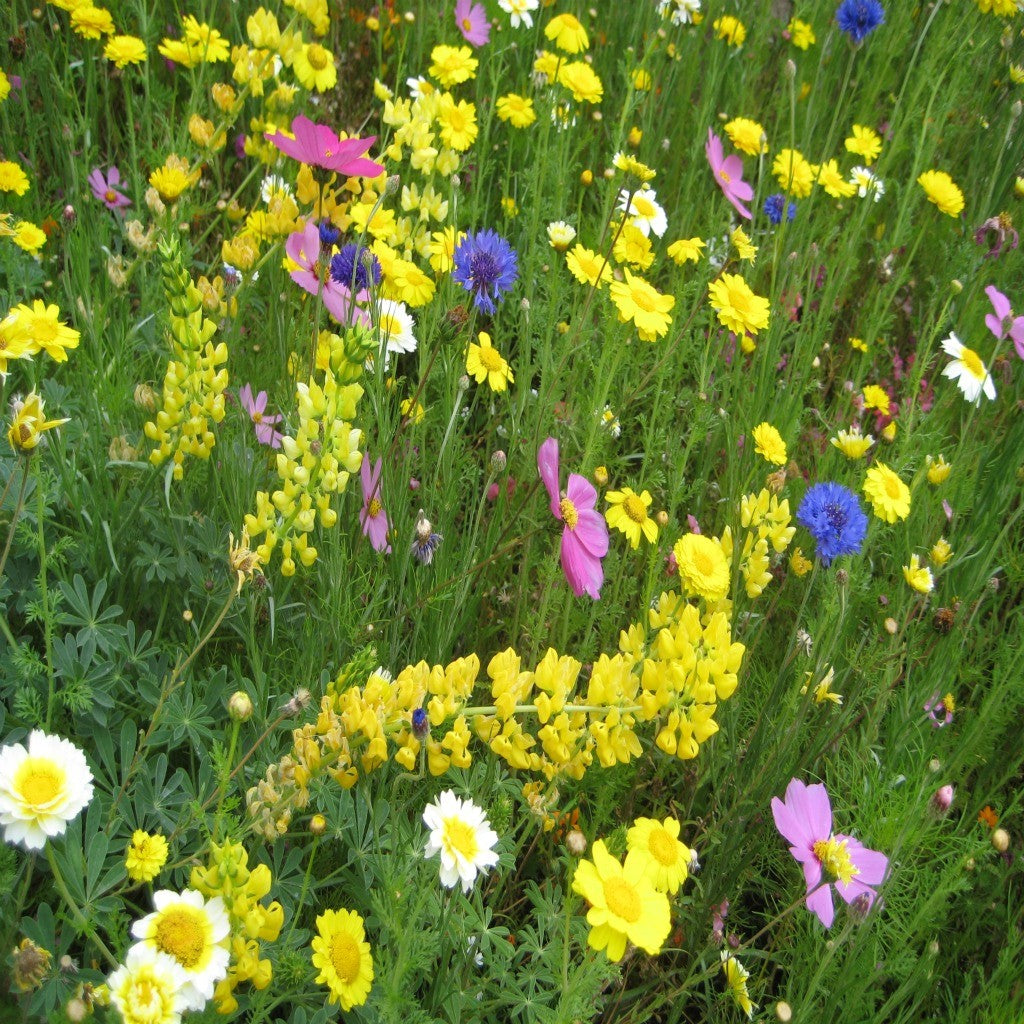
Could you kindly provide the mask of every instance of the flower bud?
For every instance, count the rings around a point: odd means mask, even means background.
[[[947,813],[953,801],[954,795],[954,787],[948,784],[939,788],[933,795],[931,801],[931,807],[934,813],[941,816]]]
[[[991,839],[992,845],[997,852],[1001,853],[1005,853],[1009,847],[1010,838],[1005,829],[997,828],[992,832]]]
[[[401,183],[399,174],[393,174],[387,178],[385,191],[388,196],[392,196],[398,193]]]
[[[593,474],[594,482],[603,487],[608,483],[609,475],[606,467],[602,465],[595,468]]]
[[[148,412],[154,412],[157,407],[157,398],[154,390],[149,384],[141,383],[135,387],[133,396],[135,404]]]
[[[570,831],[566,838],[566,845],[572,855],[576,856],[581,856],[587,850],[587,840],[581,831],[575,829]]]
[[[659,510],[654,518],[661,529],[668,526],[669,520],[669,516],[666,510]]]
[[[791,1021],[793,1016],[793,1011],[789,1004],[784,1001],[780,1001],[776,1005],[775,1012],[777,1019],[785,1024]]]
[[[324,815],[317,813],[311,818],[308,826],[310,833],[316,836],[320,836],[326,831],[327,825],[327,820]]]
[[[491,455],[490,462],[491,471],[495,473],[500,473],[506,468],[507,462],[507,458],[506,453],[502,450],[497,450]]]
[[[252,715],[254,710],[252,701],[248,694],[240,690],[233,693],[228,702],[228,712],[233,721],[243,722],[249,719]]]

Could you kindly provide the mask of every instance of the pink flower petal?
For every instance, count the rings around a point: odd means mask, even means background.
[[[581,509],[577,505],[578,517],[577,526],[573,532],[581,544],[591,556],[600,559],[607,554],[609,546],[609,536],[605,519],[600,513],[593,509]]]
[[[561,520],[559,485],[559,448],[557,439],[549,437],[541,445],[538,451],[538,470],[549,496],[549,501],[551,512],[557,519]]]
[[[834,920],[834,905],[830,885],[825,885],[815,891],[807,897],[806,905],[808,909],[817,916],[826,929],[830,928]]]
[[[561,562],[563,571],[576,597],[586,593],[593,599],[598,600],[604,576],[600,560],[590,555],[571,530],[567,528],[563,531],[561,547]]]

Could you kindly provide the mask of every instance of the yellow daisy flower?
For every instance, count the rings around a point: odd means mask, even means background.
[[[644,861],[647,876],[658,891],[672,895],[676,893],[688,877],[691,855],[690,849],[679,840],[680,822],[668,816],[663,822],[646,818],[638,818],[627,832],[627,849]]]
[[[486,380],[492,391],[497,392],[505,391],[508,385],[514,382],[514,376],[508,363],[493,345],[489,334],[481,331],[478,335],[479,344],[469,343],[466,359],[466,371],[479,384]]]
[[[509,93],[499,98],[496,105],[496,113],[500,120],[508,122],[515,128],[527,128],[537,120],[532,99],[513,93]]]
[[[769,299],[754,294],[741,276],[724,273],[710,285],[709,292],[712,307],[717,311],[719,321],[725,328],[739,335],[746,333],[755,334],[759,331],[768,327],[770,311]]]
[[[585,29],[576,17],[568,13],[562,13],[552,18],[545,28],[544,33],[545,37],[561,50],[573,54],[579,53],[587,49],[589,45],[588,35]]]
[[[728,594],[730,583],[729,563],[720,542],[706,536],[690,533],[680,538],[673,547],[681,580],[688,594],[698,596],[711,603],[721,600]]]
[[[647,282],[626,269],[624,282],[613,281],[610,286],[611,297],[617,309],[620,322],[634,321],[640,340],[653,341],[667,333],[672,321],[669,312],[675,305],[675,296],[661,294]]]
[[[737,116],[724,124],[724,130],[733,146],[738,150],[749,155],[757,156],[768,151],[767,137],[761,124],[754,120]]]
[[[653,498],[646,489],[637,495],[631,488],[627,487],[619,491],[609,491],[605,496],[611,507],[605,511],[605,517],[609,527],[619,530],[625,534],[633,549],[637,549],[642,535],[653,544],[657,537],[658,529],[657,524],[647,513]]]
[[[862,491],[871,504],[875,515],[890,524],[908,518],[911,506],[911,497],[909,489],[899,476],[883,463],[877,462],[867,472]]]
[[[137,882],[150,882],[157,876],[167,860],[168,854],[168,843],[164,836],[157,834],[150,834],[142,830],[135,830],[126,852],[125,868],[130,879]]]
[[[863,158],[865,164],[869,166],[876,160],[882,149],[882,141],[878,134],[872,129],[866,126],[856,124],[852,126],[851,136],[845,139],[844,144],[847,151]]]
[[[609,959],[617,963],[625,953],[627,941],[653,955],[658,953],[670,932],[670,909],[666,895],[657,891],[647,877],[643,860],[630,854],[623,865],[607,851],[604,841],[599,839],[592,848],[593,860],[581,860],[575,872],[571,887],[591,904],[586,918],[591,927],[587,943],[596,950],[605,949]]]
[[[947,172],[931,170],[922,173],[917,180],[918,184],[923,188],[929,201],[936,205],[940,211],[952,217],[958,217],[964,208],[965,202],[963,194],[959,187],[954,183]]]
[[[786,445],[777,429],[768,422],[763,422],[753,429],[752,433],[755,444],[755,451],[771,464],[782,466],[786,464],[788,458]]]
[[[566,254],[566,262],[570,271],[579,282],[600,288],[605,283],[612,279],[612,273],[609,263],[603,256],[577,244]]]
[[[921,565],[918,554],[911,554],[910,564],[902,567],[905,580],[911,588],[919,593],[926,594],[934,590],[934,578],[930,569]]]
[[[373,962],[370,947],[365,938],[363,919],[356,912],[343,909],[337,911],[329,910],[316,918],[317,935],[312,940],[312,963],[319,971],[316,982],[327,986],[330,990],[329,1003],[340,1003],[343,1013],[365,1003],[369,995],[374,977]]]
[[[701,252],[707,244],[699,237],[693,237],[688,239],[680,239],[670,244],[667,249],[667,254],[677,265],[681,266],[687,262],[698,262],[701,256]]]
[[[147,50],[143,39],[128,35],[114,35],[108,40],[104,49],[104,58],[123,69],[130,64],[135,65],[144,63],[147,59]]]
[[[17,163],[10,161],[0,161],[0,192],[13,192],[17,195],[21,196],[30,188],[29,178]]]

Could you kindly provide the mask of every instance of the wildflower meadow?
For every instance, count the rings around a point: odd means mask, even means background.
[[[740,1021],[975,1024],[1024,1022],[1024,258],[1024,1],[992,0],[8,0],[0,6],[0,1006],[0,1022],[372,1024],[695,1024]]]

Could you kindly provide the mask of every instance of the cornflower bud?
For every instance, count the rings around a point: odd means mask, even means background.
[[[507,458],[506,453],[502,450],[497,450],[491,455],[490,464],[491,470],[495,473],[500,473],[506,468],[507,462]]]

